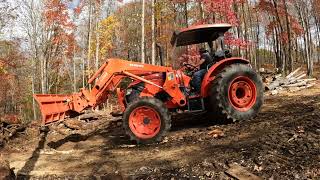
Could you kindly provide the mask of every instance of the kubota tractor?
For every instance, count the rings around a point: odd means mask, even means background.
[[[82,113],[85,109],[95,108],[106,101],[111,93],[116,91],[123,116],[123,127],[132,140],[145,144],[161,141],[162,138],[169,130],[171,126],[171,114],[174,112],[184,113],[203,112],[209,115],[211,120],[220,119],[245,120],[256,116],[263,103],[263,85],[260,77],[251,67],[248,60],[238,57],[231,57],[230,52],[224,48],[223,39],[224,35],[232,26],[228,24],[211,24],[195,26],[174,32],[171,43],[175,47],[185,46],[195,44],[206,43],[210,49],[214,63],[208,65],[206,74],[202,81],[201,92],[195,93],[190,83],[193,73],[198,69],[190,64],[184,64],[181,69],[175,69],[171,67],[159,66],[152,65],[118,59],[108,59],[91,78],[88,83],[93,85],[92,90],[81,89],[79,93],[68,95],[52,95],[48,94],[44,95],[36,94],[34,97],[40,105],[44,125],[59,121],[74,115]],[[120,81],[128,77],[133,81],[125,88],[119,88]],[[220,46],[220,50],[213,53],[214,40]],[[189,73],[183,72],[186,68]]]

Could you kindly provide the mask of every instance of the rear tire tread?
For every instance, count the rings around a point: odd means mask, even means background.
[[[224,84],[223,83],[224,78],[228,78],[229,75],[230,77],[230,72],[237,70],[240,72],[245,69],[248,70],[247,68],[251,68],[247,66],[249,65],[239,64],[233,64],[229,66],[228,66],[221,71],[216,77],[215,79],[212,83],[209,94],[210,94],[210,105],[212,108],[210,112],[210,116],[214,118],[218,118],[222,120],[230,120],[234,122],[240,119],[239,118],[237,114],[238,113],[233,113],[231,112],[231,108],[227,106],[224,106],[222,102],[223,98],[219,97],[224,93],[220,91],[223,89],[221,88]],[[257,82],[255,82],[257,86],[257,92],[258,94],[259,92],[261,97],[257,97],[257,102],[258,101],[263,101],[263,97],[261,93],[263,94],[263,91],[261,91],[262,87],[262,80],[260,76],[257,76],[258,78]],[[256,112],[255,117],[257,114]]]

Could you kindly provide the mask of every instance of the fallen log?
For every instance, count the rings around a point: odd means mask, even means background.
[[[213,130],[209,132],[208,131],[208,135],[213,136],[211,137],[216,138],[223,137],[225,135],[223,131],[219,129],[215,129]]]
[[[304,81],[307,82],[316,81],[318,79],[314,78],[310,78],[312,79],[300,79],[296,81],[300,82]]]
[[[299,68],[292,72],[287,76],[285,77],[288,79],[289,79],[295,75],[301,68],[300,66]]]
[[[302,74],[298,76],[294,79],[298,80],[303,78],[307,76],[307,74]]]
[[[302,81],[297,83],[285,85],[281,86],[283,87],[297,87],[306,86],[307,84],[307,82],[306,81]]]
[[[237,164],[238,163],[234,163],[229,165],[230,168],[226,171],[226,175],[227,174],[232,177],[238,180],[261,180],[263,179],[253,174],[248,171],[243,167]]]
[[[291,92],[295,92],[305,89],[313,87],[316,83],[311,83],[313,84],[309,84],[305,86],[299,87],[295,87],[289,88],[290,93]]]
[[[274,81],[268,85],[266,86],[266,90],[274,90],[278,87],[284,84],[285,84],[286,81],[284,79],[280,79],[275,81]]]
[[[1,124],[0,122],[0,145],[3,146],[5,142],[10,141],[8,140],[17,134],[17,133],[22,132],[26,129],[27,125],[23,124],[13,124],[9,125],[2,122]]]

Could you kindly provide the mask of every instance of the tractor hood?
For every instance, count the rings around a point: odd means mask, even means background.
[[[206,25],[202,25],[192,26],[188,28],[182,29],[179,31],[175,31],[173,34],[171,41],[172,46],[185,46],[187,45],[198,44],[213,41],[215,40],[229,30],[232,26],[231,24],[204,24]]]

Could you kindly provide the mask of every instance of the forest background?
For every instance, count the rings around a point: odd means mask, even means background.
[[[309,76],[313,76],[315,67],[319,64],[320,56],[320,0],[138,0],[72,0],[0,0],[0,116],[7,115],[17,116],[27,121],[39,118],[35,102],[31,95],[35,93],[51,93],[56,94],[77,92],[79,88],[88,87],[87,80],[107,58],[114,57],[153,64],[160,64],[158,46],[163,47],[163,55],[167,65],[171,65],[175,60],[170,58],[172,51],[170,40],[174,30],[200,24],[215,23],[231,23],[234,27],[226,35],[225,39],[234,56],[239,56],[249,59],[256,70],[263,68],[276,69],[285,75],[298,67],[306,68]],[[191,58],[196,56],[198,46],[191,46],[180,51],[179,55]]]

